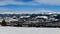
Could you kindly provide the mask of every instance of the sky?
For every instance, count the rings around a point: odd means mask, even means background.
[[[0,0],[0,13],[13,13],[11,12],[16,13],[35,13],[48,12],[60,12],[60,0]]]

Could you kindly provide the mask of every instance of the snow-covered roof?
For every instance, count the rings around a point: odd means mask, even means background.
[[[35,18],[46,18],[47,19],[49,17],[45,16],[38,16]]]
[[[18,19],[9,18],[8,21],[6,18],[5,21],[7,22],[14,21],[18,21]]]
[[[19,18],[25,18],[23,17],[27,18],[31,16],[29,16],[22,16]]]

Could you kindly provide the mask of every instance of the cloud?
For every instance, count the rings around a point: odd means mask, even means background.
[[[32,2],[24,2],[18,1],[20,2],[13,0],[5,0],[0,2],[0,6],[9,5],[7,4],[19,5],[37,5],[37,4],[31,1]]]
[[[37,2],[41,4],[45,4],[52,5],[60,5],[60,0],[34,0]]]
[[[0,6],[8,5],[9,4],[20,5],[39,5],[43,4],[54,5],[59,5],[60,7],[60,0],[33,0],[29,2],[30,1],[25,2],[27,1],[24,2],[24,0],[23,1],[11,0],[4,0],[2,1],[0,0]]]

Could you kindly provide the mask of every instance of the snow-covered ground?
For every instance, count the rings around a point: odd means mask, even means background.
[[[60,28],[36,28],[30,27],[32,28],[28,27],[30,28],[24,27],[0,27],[0,34],[60,34]]]

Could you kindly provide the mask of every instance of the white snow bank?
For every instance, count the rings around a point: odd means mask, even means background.
[[[0,27],[0,34],[59,34],[60,32],[60,28],[30,28],[18,27]]]

